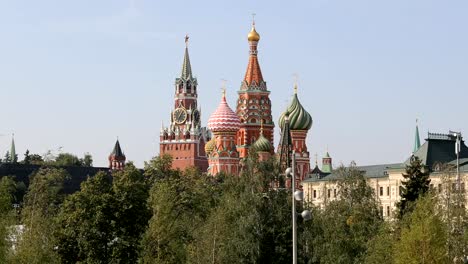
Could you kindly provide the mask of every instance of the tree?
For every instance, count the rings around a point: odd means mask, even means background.
[[[4,163],[11,163],[12,161],[11,156],[9,151],[7,151],[4,157],[3,162]]]
[[[64,170],[53,168],[42,168],[34,174],[30,176],[30,185],[27,193],[24,198],[24,207],[21,212],[21,222],[24,227],[24,232],[16,234],[18,238],[18,242],[15,255],[13,257],[12,262],[19,263],[58,263],[58,256],[55,249],[57,242],[53,234],[56,229],[56,225],[54,219],[65,196],[63,189],[64,182],[69,176]]]
[[[68,153],[60,153],[55,159],[55,161],[51,164],[58,166],[82,166],[82,160],[81,160],[76,156],[72,154]]]
[[[81,161],[81,164],[84,166],[89,167],[93,166],[93,160],[92,156],[88,153],[86,153]]]
[[[68,197],[63,206],[58,218],[60,226],[57,233],[60,245],[58,251],[62,262],[71,263],[78,261],[86,263],[135,263],[138,258],[141,237],[146,229],[150,214],[147,204],[148,194],[148,187],[141,172],[130,163],[123,171],[115,171],[111,177],[105,173],[100,172],[82,184],[81,191],[75,193]]]
[[[392,223],[384,222],[381,226],[376,236],[372,239],[368,241],[367,246],[367,250],[364,263],[369,264],[394,264],[394,246],[397,241],[397,235],[394,231],[395,227],[393,227]]]
[[[62,208],[58,216],[59,227],[57,233],[59,247],[58,252],[62,263],[68,263],[83,262],[94,263],[104,263],[111,258],[112,246],[112,242],[115,237],[113,233],[114,228],[114,224],[116,220],[113,211],[116,208],[115,201],[112,196],[112,181],[110,176],[103,172],[99,172],[95,176],[88,179],[81,184],[81,190],[69,196],[64,203]]]
[[[13,208],[14,196],[14,192],[16,191],[16,187],[15,183],[11,177],[2,177],[0,180],[0,263],[7,263],[8,255],[10,254],[11,242],[8,237],[10,228],[14,223],[14,212]]]
[[[216,192],[213,187],[213,183],[210,178],[204,177],[197,169],[189,168],[183,173],[177,170],[172,170],[167,167],[161,167],[161,159],[156,158],[146,166],[152,166],[145,172],[145,176],[154,181],[150,193],[150,197],[148,201],[148,205],[151,209],[152,213],[148,228],[144,235],[142,243],[141,263],[186,263],[188,259],[189,246],[196,238],[195,232],[206,222],[206,219],[216,199]]]
[[[33,154],[29,155],[29,160],[30,164],[37,165],[43,165],[44,163],[44,161],[41,155],[37,154]]]
[[[29,150],[27,149],[24,155],[23,165],[24,164],[28,165],[31,164],[31,158],[29,152]]]
[[[413,203],[420,197],[426,193],[429,189],[430,182],[429,175],[429,171],[425,168],[420,159],[416,156],[412,156],[410,159],[410,164],[406,166],[406,170],[403,174],[405,181],[402,182],[401,193],[401,200],[397,203],[398,211],[398,215],[400,219],[408,212],[411,212],[413,208]]]
[[[436,200],[432,195],[428,194],[419,198],[414,208],[414,210],[409,216],[409,226],[405,227],[401,230],[401,237],[395,248],[395,264],[444,263],[449,263],[446,248],[446,244],[447,238],[443,222],[436,209]]]
[[[319,263],[362,263],[368,248],[367,242],[376,235],[383,221],[382,217],[379,212],[379,204],[372,189],[367,183],[366,179],[361,171],[353,163],[348,167],[341,167],[334,172],[339,175],[337,184],[338,190],[338,195],[336,199],[331,201],[321,210],[311,210],[314,213],[313,220],[306,224],[306,230],[310,229],[306,234],[308,235],[307,240],[309,243],[308,252],[311,252],[314,258],[313,261]]]
[[[151,186],[155,181],[160,179],[172,177],[179,173],[177,170],[172,170],[172,156],[168,154],[164,154],[153,158],[153,159],[148,162],[145,162],[145,170],[144,174],[148,181]]]

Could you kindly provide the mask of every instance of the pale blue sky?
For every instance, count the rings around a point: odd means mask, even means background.
[[[261,34],[258,58],[271,95],[274,119],[278,119],[292,93],[293,73],[299,74],[299,98],[315,121],[308,137],[308,146],[312,157],[317,152],[321,157],[328,147],[336,165],[354,160],[360,165],[402,161],[411,153],[414,136],[415,119],[419,118],[422,139],[428,132],[446,132],[459,129],[468,136],[467,108],[468,70],[468,1],[395,0],[381,1],[318,0],[306,1],[220,1],[80,0],[66,1],[0,0],[0,113],[0,152],[2,156],[9,147],[11,132],[15,133],[20,160],[27,147],[33,153],[41,153],[63,147],[63,151],[80,155],[90,151],[97,166],[107,166],[107,158],[118,135],[127,158],[142,167],[143,162],[158,154],[161,121],[168,122],[172,101],[174,80],[180,73],[186,32],[190,35],[190,53],[193,70],[199,81],[199,103],[202,107],[202,119],[204,124],[219,102],[221,79],[228,80],[228,100],[232,108],[247,65],[248,47],[246,36],[250,29],[251,13],[256,12],[257,31]],[[275,130],[275,139],[279,140],[279,129]]]

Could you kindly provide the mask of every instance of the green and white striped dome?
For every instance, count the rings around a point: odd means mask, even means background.
[[[260,133],[260,135],[258,139],[256,140],[252,146],[252,147],[255,151],[262,152],[269,152],[272,150],[272,146],[269,140],[263,136],[263,133]]]
[[[288,114],[289,117],[289,122],[290,130],[309,130],[312,126],[313,121],[311,115],[304,109],[299,100],[296,93],[295,93],[291,102],[286,111],[282,113],[279,119],[279,124],[281,129],[283,129],[285,123],[285,119]]]

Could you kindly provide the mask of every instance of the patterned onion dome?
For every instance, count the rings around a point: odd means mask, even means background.
[[[289,112],[289,124],[291,130],[309,130],[312,126],[313,121],[311,116],[303,107],[299,101],[298,96],[297,98],[297,93],[295,93],[292,101],[285,112],[281,114],[279,121],[280,128],[282,129],[284,125],[286,113]]]
[[[254,143],[252,146],[256,151],[261,152],[270,152],[272,148],[272,146],[269,140],[263,136],[263,133],[261,133],[259,137]]]
[[[211,153],[214,149],[216,146],[216,142],[215,138],[213,138],[205,144],[205,152],[207,155]]]
[[[222,99],[218,107],[214,113],[210,117],[208,121],[208,126],[211,131],[216,132],[237,132],[239,129],[241,124],[239,118],[227,104],[225,96],[223,95]]]

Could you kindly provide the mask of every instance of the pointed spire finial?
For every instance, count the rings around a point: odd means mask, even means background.
[[[187,48],[188,46],[189,37],[187,33],[185,36],[185,42]]]
[[[413,152],[414,153],[419,149],[421,145],[420,142],[419,132],[418,125],[418,119],[416,119],[416,125],[415,138]]]
[[[298,74],[294,73],[296,74],[293,74],[294,80],[294,94],[297,94],[298,84]]]
[[[221,87],[222,91],[222,98],[225,98],[226,94],[226,86],[227,80],[223,79],[221,79],[222,83]]]
[[[315,163],[317,167],[318,165],[318,155],[319,154],[315,153]]]
[[[255,27],[255,18],[256,14],[254,13],[252,13],[252,26]]]

